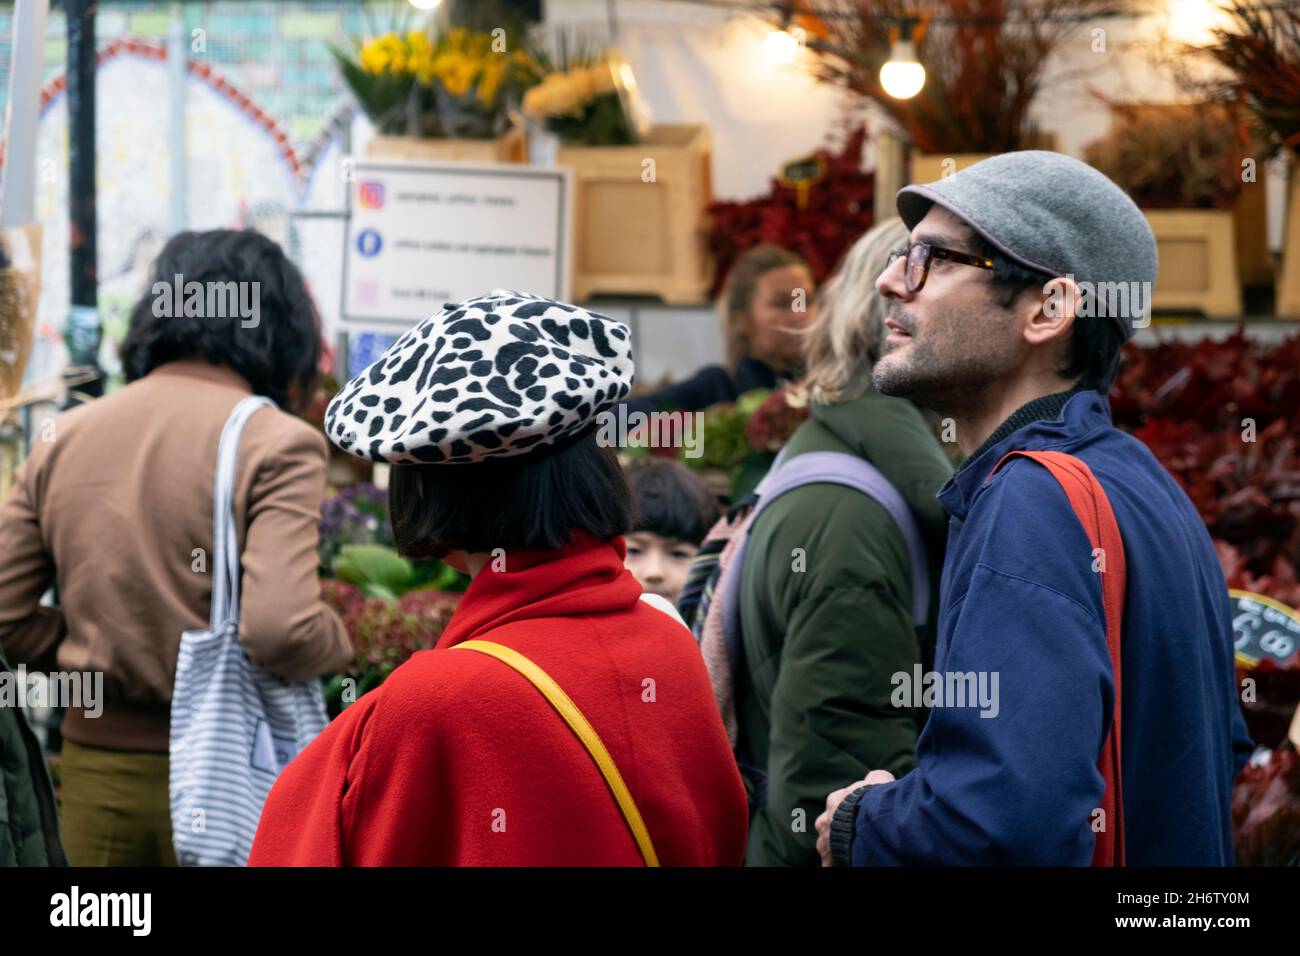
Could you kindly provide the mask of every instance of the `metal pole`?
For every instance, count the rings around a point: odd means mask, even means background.
[[[186,39],[183,4],[177,1],[171,4],[171,19],[168,38],[168,65],[170,118],[169,125],[170,154],[171,230],[173,234],[184,231],[188,224],[187,134],[185,115],[185,88],[188,70],[189,54]]]
[[[9,100],[5,125],[7,140],[2,197],[0,201],[0,225],[7,227],[26,225],[34,220],[35,168],[36,140],[46,23],[49,0],[17,0],[13,25],[13,54]]]
[[[103,394],[104,380],[98,365],[98,352],[102,333],[97,307],[97,253],[95,103],[96,70],[95,25],[96,0],[67,0],[67,80],[69,143],[69,250],[70,308],[65,334],[71,366],[90,366],[97,373],[95,379],[81,387],[81,391],[96,396]],[[77,403],[70,396],[69,404]]]

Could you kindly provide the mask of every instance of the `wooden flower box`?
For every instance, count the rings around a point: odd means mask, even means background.
[[[478,139],[428,138],[408,136],[375,135],[367,146],[367,156],[415,160],[523,163],[527,158],[527,144],[524,130],[519,127],[513,127],[497,139],[486,140]]]
[[[591,147],[562,145],[557,149],[556,164],[572,169],[575,194],[573,297],[580,302],[595,293],[618,295],[654,295],[671,304],[691,304],[706,301],[711,275],[704,216],[711,199],[711,146],[707,128],[699,125],[655,125],[644,142],[629,146]]]
[[[1289,196],[1281,264],[1276,283],[1276,315],[1281,318],[1300,319],[1300,163],[1293,162],[1289,186]]]
[[[1197,310],[1212,318],[1239,317],[1242,312],[1241,288],[1237,264],[1233,213],[1229,211],[1207,210],[1144,210],[1157,241],[1158,275],[1152,298],[1152,309],[1163,311]]]

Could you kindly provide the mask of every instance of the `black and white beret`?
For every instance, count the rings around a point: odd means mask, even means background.
[[[463,302],[448,305],[401,336],[382,356],[343,387],[327,407],[325,433],[339,447],[358,457],[391,464],[468,463],[519,455],[575,437],[594,424],[596,416],[627,396],[635,375],[628,327],[610,318],[575,306],[523,293],[497,290]]]

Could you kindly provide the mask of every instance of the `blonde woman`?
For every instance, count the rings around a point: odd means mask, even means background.
[[[849,486],[822,483],[800,486],[775,499],[752,524],[741,584],[741,625],[745,648],[735,687],[738,732],[737,755],[753,797],[746,865],[816,866],[819,861],[813,828],[792,827],[791,820],[814,820],[824,807],[826,789],[884,767],[899,777],[912,767],[922,713],[892,705],[893,674],[932,667],[937,589],[946,532],[946,515],[934,497],[952,470],[919,411],[908,402],[878,394],[870,387],[870,366],[885,307],[873,288],[891,250],[906,241],[907,232],[896,219],[873,228],[855,244],[824,291],[821,307],[803,342],[807,372],[792,391],[812,412],[787,445],[786,460],[811,452],[840,452],[870,462],[900,494],[920,533],[932,583],[926,626],[914,627],[912,568],[902,529],[879,501]]]
[[[746,391],[761,388],[770,389],[798,375],[802,365],[800,335],[816,317],[815,280],[807,263],[795,253],[777,245],[763,244],[744,251],[734,263],[724,284],[721,305],[727,364],[706,366],[691,376],[650,394],[634,397],[627,402],[628,411],[682,410],[698,411],[720,403],[731,402]]]

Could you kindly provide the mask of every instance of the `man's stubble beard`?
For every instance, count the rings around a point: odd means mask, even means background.
[[[1003,339],[999,322],[1011,322],[1011,317],[1001,309],[942,313],[931,318],[926,324],[926,330],[917,336],[917,325],[896,302],[891,302],[888,315],[915,333],[910,341],[898,344],[880,343],[880,358],[873,368],[872,382],[876,390],[884,394],[908,399],[915,404],[944,416],[959,418],[981,408],[990,386],[1010,372],[1015,366],[1016,357],[1000,345]],[[945,343],[942,353],[933,345],[940,341]]]

